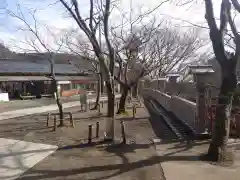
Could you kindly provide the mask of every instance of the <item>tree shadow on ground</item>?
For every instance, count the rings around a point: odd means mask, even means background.
[[[66,150],[75,149],[79,149],[89,147],[94,147],[98,145],[103,145],[107,143],[103,140],[104,141],[100,141],[89,143],[84,143],[73,145],[69,145],[58,148],[58,151]],[[87,141],[88,141],[88,139],[82,139],[80,140]],[[93,140],[96,138],[91,139]]]
[[[112,153],[121,158],[122,163],[104,165],[87,167],[78,168],[66,170],[51,170],[47,169],[41,170],[31,170],[27,175],[20,178],[19,180],[33,180],[31,179],[37,180],[49,178],[55,178],[60,177],[62,178],[76,175],[90,173],[105,172],[108,174],[103,176],[95,178],[90,178],[87,180],[104,180],[113,177],[141,168],[149,166],[152,166],[163,162],[170,161],[196,161],[199,159],[195,156],[152,156],[144,159],[144,158],[138,161],[130,161],[127,155],[127,154],[131,153],[135,153],[136,150],[143,149],[147,149],[152,145],[148,144],[129,144],[127,145],[119,144],[117,145],[112,145],[105,147],[105,151]],[[109,171],[113,171],[113,172],[109,174]],[[63,150],[68,150],[66,149],[60,149]]]
[[[129,162],[129,160],[125,154],[128,153],[134,153],[135,150],[140,149],[147,149],[151,146],[148,144],[130,144],[128,145],[120,144],[117,145],[110,145],[105,148],[106,153],[107,152],[112,153],[121,158],[122,162],[121,163],[105,165],[99,166],[85,167],[68,170],[31,170],[30,173],[26,174],[27,175],[20,178],[18,179],[21,180],[30,180],[34,179],[36,180],[49,178],[66,177],[74,175],[89,173],[93,173],[105,171],[114,171],[114,172],[105,176],[95,178],[87,179],[90,180],[102,180],[117,176],[123,173],[125,173],[146,166],[151,166],[160,162],[157,156],[153,156],[149,158],[134,162]],[[61,149],[64,150],[68,150],[66,149]]]

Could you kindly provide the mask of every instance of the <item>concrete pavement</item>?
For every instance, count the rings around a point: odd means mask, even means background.
[[[39,162],[57,150],[58,146],[49,145],[47,144],[35,143],[24,141],[10,139],[0,138],[0,180],[13,180],[18,178],[22,174]],[[57,110],[58,108],[56,104],[52,104],[50,105],[16,110],[0,113],[0,120],[9,119],[11,118],[34,114]],[[75,101],[73,102],[63,103],[63,108],[67,108],[81,105],[79,101]],[[107,97],[101,97],[100,100],[103,101],[107,101]],[[93,98],[88,100],[88,102],[95,102],[95,98]],[[116,99],[120,97],[120,95],[116,95]]]
[[[47,112],[57,110],[58,108],[56,104],[50,104],[52,105],[48,105],[39,107],[35,107],[31,108],[21,109],[0,113],[0,120],[3,120],[18,117],[34,114],[44,113]],[[74,102],[63,103],[63,108],[68,108],[81,105],[80,104],[80,101],[72,101]],[[101,96],[100,101],[107,101],[107,97],[102,97]],[[92,98],[87,100],[91,103],[95,102],[95,98]],[[116,98],[120,98],[120,94],[116,95]]]
[[[22,109],[37,107],[45,106],[49,105],[56,104],[56,100],[52,98],[40,98],[42,99],[24,100],[12,100],[8,102],[0,102],[0,113],[8,111],[10,111]],[[61,99],[62,103],[66,103],[70,102],[79,101],[80,99],[79,95],[75,95],[77,96],[65,97],[61,97]],[[92,98],[97,97],[94,94],[93,95],[89,95],[89,98]]]
[[[8,139],[0,138],[0,179],[3,180],[13,180],[17,178],[26,171],[42,160],[46,157],[54,152],[55,152],[58,147],[57,146],[42,144],[23,141]]]
[[[186,144],[177,142],[175,143],[167,143],[159,141],[159,142],[155,141],[157,154],[158,154],[164,173],[165,178],[168,180],[214,180],[212,179],[221,180],[239,180],[240,174],[240,150],[239,152],[240,145],[235,145],[232,147],[235,154],[235,164],[231,167],[222,167],[218,166],[199,160],[199,156],[204,152],[207,152],[208,145],[207,141],[196,142],[191,144]]]

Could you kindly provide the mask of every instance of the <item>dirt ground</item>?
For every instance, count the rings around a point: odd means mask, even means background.
[[[149,116],[145,108],[138,108],[136,118],[121,116],[117,116],[115,123],[116,139],[119,143],[121,139],[120,119],[124,121],[126,129],[127,145],[109,145],[102,142],[106,118],[104,116],[106,112],[105,106],[102,110],[103,115],[99,116],[97,111],[93,111],[84,113],[79,111],[80,107],[73,107],[64,111],[71,111],[75,120],[75,128],[69,127],[58,128],[54,132],[51,127],[46,127],[46,115],[34,115],[0,121],[0,137],[8,138],[47,144],[57,145],[59,148],[56,152],[49,156],[22,175],[18,180],[37,180],[41,179],[52,180],[62,180],[66,179],[73,180],[101,180],[105,179],[118,180],[160,180],[164,179],[160,164],[156,157],[155,150],[152,145],[152,139],[156,137],[148,120]],[[96,125],[97,120],[100,124],[100,138],[94,138],[91,146],[87,145],[88,129],[88,124],[93,124],[93,135],[95,135]]]

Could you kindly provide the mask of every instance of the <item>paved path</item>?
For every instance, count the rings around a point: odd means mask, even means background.
[[[13,180],[17,178],[23,173],[45,158],[52,153],[58,148],[57,146],[42,144],[23,141],[15,140],[10,139],[0,138],[0,179],[3,180]]]
[[[208,146],[208,141],[201,141],[193,143],[187,145],[183,143],[168,143],[159,141],[161,142],[156,143],[156,150],[164,172],[165,178],[168,180],[214,180],[212,179],[221,180],[239,180],[240,174],[240,153],[239,151],[240,145],[235,145],[232,147],[235,154],[235,164],[231,167],[222,167],[218,166],[199,160],[199,157],[202,153],[207,152]]]
[[[49,105],[56,104],[56,100],[53,98],[40,98],[42,99],[24,100],[13,100],[6,102],[0,102],[0,113],[10,111],[22,109],[37,107],[45,106]],[[69,97],[61,97],[61,99],[62,103],[66,103],[70,102],[79,101],[80,96],[73,96]],[[90,95],[89,98],[93,98],[97,96],[94,95]]]
[[[0,120],[3,120],[18,117],[34,114],[37,114],[52,111],[57,110],[58,108],[56,104],[52,104],[50,105],[38,107],[28,108],[24,109],[20,109],[12,111],[8,111],[6,112],[0,113]],[[80,101],[75,101],[73,102],[64,103],[63,105],[63,108],[68,108],[81,105],[80,104]],[[107,101],[107,97],[102,97],[101,96],[100,101]],[[88,102],[95,102],[95,98],[91,98],[93,99],[89,99]],[[119,98],[120,96],[121,95],[116,95],[116,98]]]

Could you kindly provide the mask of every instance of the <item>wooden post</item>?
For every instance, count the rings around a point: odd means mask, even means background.
[[[91,104],[89,100],[88,106],[89,108],[88,107],[89,111],[91,108]]]
[[[126,144],[126,139],[125,130],[125,126],[123,121],[121,119],[121,129],[122,139],[122,143],[125,144]]]
[[[100,105],[100,104],[97,105],[98,112],[99,116],[101,114]]]
[[[56,131],[57,126],[56,115],[54,115],[54,131]]]
[[[96,138],[99,138],[99,122],[96,122]]]
[[[71,112],[69,112],[70,123],[73,128],[74,128],[74,124],[73,117]]]
[[[88,144],[91,144],[92,140],[92,125],[89,125],[88,128],[89,132],[88,130]]]
[[[135,119],[136,115],[136,106],[134,105],[131,107],[133,108],[132,111],[133,115],[133,119]]]
[[[131,98],[129,96],[128,98],[128,102],[130,105],[131,101]]]
[[[47,118],[47,127],[49,127],[49,122],[51,115],[52,114],[48,113]]]

